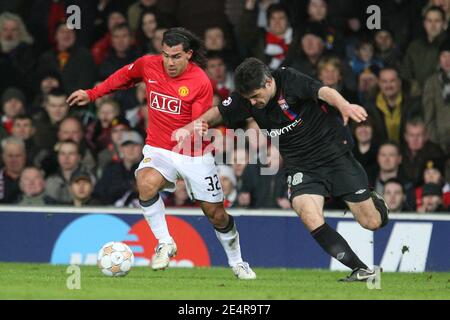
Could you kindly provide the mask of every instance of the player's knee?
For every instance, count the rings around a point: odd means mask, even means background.
[[[361,221],[361,226],[366,229],[373,231],[374,231],[380,228],[382,223],[381,218],[378,213],[369,217],[367,217]]]
[[[145,200],[150,199],[156,196],[160,189],[159,182],[151,173],[147,172],[139,172],[136,181],[140,199]]]
[[[221,226],[226,225],[227,218],[227,214],[224,209],[223,206],[219,205],[212,205],[205,208],[204,207],[204,212],[207,216],[211,223],[215,226]]]

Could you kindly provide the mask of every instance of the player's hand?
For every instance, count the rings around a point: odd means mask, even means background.
[[[194,121],[194,133],[202,137],[206,135],[208,131],[209,125],[208,127],[208,123],[202,120],[198,120]]]
[[[88,105],[86,104],[90,103],[90,99],[86,91],[81,89],[74,92],[68,97],[66,101],[69,105],[70,106],[76,105],[81,106]]]
[[[340,109],[344,121],[344,125],[345,127],[348,123],[349,119],[351,119],[358,123],[365,121],[367,119],[368,115],[365,109],[359,105],[353,104],[348,103]]]

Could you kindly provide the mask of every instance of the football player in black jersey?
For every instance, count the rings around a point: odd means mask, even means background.
[[[342,197],[361,226],[369,230],[376,230],[388,224],[388,208],[382,197],[375,192],[369,190],[368,179],[364,170],[351,153],[352,139],[346,126],[350,118],[358,123],[366,120],[367,114],[363,107],[350,103],[335,90],[293,69],[284,68],[271,72],[265,64],[254,58],[248,58],[235,70],[235,81],[236,91],[220,105],[209,110],[201,118],[201,125],[191,123],[176,135],[180,139],[196,130],[204,130],[224,122],[229,128],[244,120],[252,117],[267,136],[278,139],[279,149],[284,162],[292,206],[314,238],[326,252],[351,269],[351,273],[344,281],[365,281],[375,275],[373,271],[357,257],[344,238],[326,223],[323,214],[324,201],[326,196]]]

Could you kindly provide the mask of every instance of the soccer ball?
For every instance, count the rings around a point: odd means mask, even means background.
[[[97,260],[97,264],[100,269],[104,275],[114,277],[118,277],[127,275],[131,268],[134,262],[134,257],[133,253],[129,247],[125,244],[121,242],[108,242],[99,250]]]

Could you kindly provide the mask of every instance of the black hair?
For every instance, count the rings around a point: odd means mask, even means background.
[[[48,102],[49,96],[62,97],[62,96],[67,97],[67,94],[60,88],[53,88],[49,93],[45,95],[44,101],[47,102]]]
[[[190,31],[184,28],[180,27],[171,28],[164,33],[162,43],[168,45],[166,46],[172,47],[177,45],[182,44],[183,48],[183,51],[187,52],[191,49],[193,52],[191,60],[200,67],[204,69],[206,65],[206,59],[205,54],[206,52],[203,41],[196,35]]]
[[[126,30],[128,31],[130,35],[132,35],[132,31],[130,27],[127,23],[121,23],[117,25],[112,28],[111,33],[112,34],[117,31],[120,30]]]
[[[398,155],[401,155],[401,150],[399,144],[393,141],[387,141],[383,143],[379,146],[378,150],[382,150],[380,149],[384,146],[394,146],[392,147],[396,148]]]
[[[224,56],[221,51],[213,50],[208,50],[206,53],[206,60],[215,59],[220,59],[224,61],[225,63],[225,59]]]
[[[274,3],[269,6],[266,11],[266,15],[267,23],[269,23],[269,21],[273,13],[278,12],[284,12],[289,22],[290,18],[289,17],[289,13],[287,9],[284,5],[278,3]]]
[[[32,126],[34,126],[34,122],[33,118],[29,115],[23,114],[25,115],[19,115],[17,116],[13,119],[13,123],[17,122],[15,121],[24,120],[29,120],[31,122]]]
[[[430,7],[426,9],[423,15],[424,20],[425,19],[429,12],[439,12],[441,14],[443,21],[446,21],[446,13],[441,7],[437,6],[430,6]]]
[[[397,178],[391,178],[387,180],[384,184],[384,186],[385,186],[390,183],[394,183],[400,185],[401,187],[402,192],[405,194],[405,189],[403,183]]]
[[[239,65],[235,71],[234,79],[236,90],[239,94],[243,95],[247,95],[253,92],[253,91],[264,87],[268,79],[273,78],[270,69],[263,62],[258,59],[254,58],[247,58]]]

